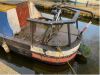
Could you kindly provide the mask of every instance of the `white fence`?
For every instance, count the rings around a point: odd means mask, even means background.
[[[69,1],[80,3],[85,3],[85,5],[88,1],[88,4],[96,5],[100,5],[100,0],[71,0]]]

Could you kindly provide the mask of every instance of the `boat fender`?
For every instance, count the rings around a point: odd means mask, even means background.
[[[10,52],[10,50],[6,42],[4,40],[2,46],[5,52],[8,53]]]

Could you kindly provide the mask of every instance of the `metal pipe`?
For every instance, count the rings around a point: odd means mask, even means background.
[[[78,19],[76,22],[76,28],[78,29],[79,28],[78,25]]]
[[[68,31],[68,45],[71,46],[71,39],[70,28],[70,24],[67,25]]]

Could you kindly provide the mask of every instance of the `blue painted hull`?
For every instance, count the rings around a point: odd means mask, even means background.
[[[13,36],[13,32],[10,27],[9,22],[8,24],[7,13],[5,12],[0,12],[0,33],[2,34],[10,37]]]

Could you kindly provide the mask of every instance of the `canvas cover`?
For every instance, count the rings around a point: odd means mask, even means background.
[[[19,33],[24,26],[28,25],[29,21],[28,23],[27,18],[37,18],[41,17],[41,15],[37,10],[34,5],[34,2],[32,1],[29,2],[25,1],[16,1],[18,2],[14,1],[2,1],[4,2],[0,2],[1,3],[0,6],[0,33],[4,33],[2,34],[6,33],[4,34],[8,36],[13,36],[14,34]],[[2,28],[3,28],[5,29],[1,31]]]
[[[7,36],[12,36],[17,33],[20,32],[21,29],[20,26],[19,22],[16,11],[16,7],[17,6],[11,5],[0,4],[0,33],[5,34]]]
[[[15,34],[19,33],[21,30],[21,28],[27,25],[28,25],[28,24],[27,18],[29,18],[29,13],[28,6],[27,2],[19,2],[18,4],[18,1],[16,5],[16,2],[3,2],[5,3],[1,3],[0,6],[0,33],[4,33],[3,34],[5,33],[6,36],[13,36]]]

